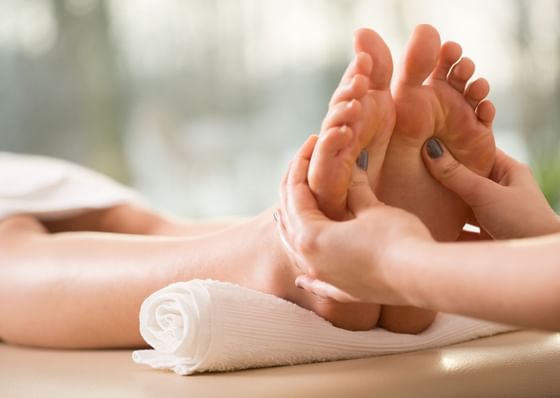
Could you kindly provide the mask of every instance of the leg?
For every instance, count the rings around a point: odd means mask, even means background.
[[[147,209],[128,204],[123,204],[103,209],[96,209],[65,218],[47,221],[42,221],[45,228],[52,233],[75,231],[88,231],[146,235],[187,236],[193,236],[216,232],[242,221],[241,219],[218,220],[211,222],[191,223],[168,217]]]
[[[143,346],[138,331],[138,313],[140,304],[146,296],[172,282],[197,278],[214,278],[233,282],[307,304],[306,297],[293,284],[295,275],[290,265],[283,256],[282,249],[275,243],[276,237],[270,214],[202,238],[174,238],[98,233],[75,233],[47,234],[40,224],[30,217],[16,217],[0,223],[0,334],[6,342],[49,347],[82,347],[86,348]]]
[[[316,312],[339,326],[351,329],[372,327],[372,317],[363,317],[362,306],[331,306],[315,296],[295,287],[294,282],[298,271],[287,259],[279,241],[270,210],[255,218],[211,234],[192,238],[132,235],[88,232],[71,232],[51,234],[32,217],[17,216],[0,222],[0,337],[9,343],[46,347],[70,348],[134,347],[145,345],[138,333],[138,312],[141,303],[148,295],[172,282],[197,278],[210,278],[232,282],[282,297]]]

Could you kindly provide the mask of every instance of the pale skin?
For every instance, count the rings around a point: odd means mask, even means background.
[[[172,282],[197,278],[213,278],[233,282],[282,297],[314,311],[337,326],[353,330],[366,330],[374,327],[379,316],[379,306],[361,303],[342,303],[319,297],[296,288],[292,282],[300,272],[290,262],[278,240],[270,211],[243,222],[218,222],[199,224],[182,223],[127,205],[84,213],[75,217],[43,223],[30,216],[19,216],[0,222],[0,338],[9,343],[48,347],[75,348],[124,347],[144,345],[139,335],[137,314],[140,304],[146,296]],[[389,96],[387,88],[390,77],[380,65],[374,70],[368,59],[378,61],[376,51],[382,42],[370,40],[372,31],[363,30],[363,35],[356,35],[357,60],[356,71],[349,67],[343,81],[350,76],[356,76],[349,90],[335,93],[338,102],[356,97],[356,91],[374,89],[379,93],[371,97],[377,101],[377,108],[370,110],[375,113],[364,131],[377,131],[368,148],[380,156],[384,153],[392,127],[391,103],[384,100]],[[397,331],[417,332],[429,324],[429,320],[418,325],[400,322],[391,326]],[[358,73],[365,64],[364,74],[360,78]],[[360,140],[361,146],[369,137]],[[384,55],[383,62],[391,60]],[[353,106],[362,105],[354,100]],[[416,318],[406,317],[404,321]]]
[[[369,303],[341,303],[314,295],[296,287],[292,281],[301,273],[289,260],[277,236],[271,209],[249,220],[230,222],[214,222],[200,225],[178,222],[143,209],[124,205],[53,222],[43,223],[30,216],[15,216],[0,222],[0,339],[12,344],[57,348],[109,348],[146,346],[139,333],[138,316],[140,305],[148,295],[170,283],[198,278],[209,278],[231,282],[278,296],[311,310],[344,328],[353,329],[363,321],[358,316]],[[352,307],[355,311],[341,311]]]
[[[547,203],[527,167],[499,151],[488,179],[474,173],[455,159],[444,145],[439,144],[443,153],[433,158],[424,147],[422,155],[427,168],[441,185],[453,191],[469,204],[476,219],[489,236],[507,240],[479,242],[437,243],[417,216],[381,203],[368,185],[365,173],[356,168],[349,192],[349,205],[356,217],[346,222],[336,222],[329,219],[320,211],[307,183],[307,173],[316,138],[311,137],[303,146],[294,160],[281,189],[282,203],[279,231],[292,256],[305,274],[297,279],[297,285],[318,295],[344,301],[380,302],[399,305],[409,305],[527,327],[560,331],[560,268],[558,260],[560,251],[560,220]]]
[[[228,281],[279,296],[314,311],[337,326],[353,330],[372,329],[372,318],[362,316],[372,305],[359,303],[342,303],[322,298],[296,288],[292,282],[299,272],[288,259],[275,231],[271,209],[249,220],[220,221],[197,224],[182,222],[130,205],[122,205],[107,209],[95,210],[55,221],[41,222],[32,216],[20,215],[0,221],[0,339],[13,344],[59,348],[137,347],[145,345],[139,334],[138,315],[140,304],[148,295],[172,282],[201,278],[210,278]]]
[[[296,288],[292,282],[300,272],[291,263],[278,240],[270,211],[244,222],[221,222],[194,224],[177,222],[137,208],[124,206],[88,213],[72,218],[44,224],[29,216],[19,216],[0,222],[0,338],[12,343],[38,346],[74,348],[123,347],[144,345],[138,333],[137,315],[140,303],[147,295],[171,282],[196,278],[214,278],[233,282],[280,296],[316,312],[337,326],[353,330],[365,330],[375,326],[379,315],[379,305],[366,303],[339,303],[329,298],[323,298]],[[370,117],[360,121],[360,111],[354,124],[347,122],[359,133],[359,146],[370,139],[367,149],[373,159],[382,160],[389,144],[392,123],[390,95],[387,90],[390,75],[378,55],[381,42],[370,40],[372,31],[363,30],[356,40],[357,56],[366,67],[347,92],[338,92],[332,97],[341,96],[330,105],[343,101],[353,102],[347,109],[355,112],[362,104]],[[396,308],[394,312],[382,311],[380,324],[394,331],[417,332],[428,326],[433,318],[433,312],[408,308]],[[382,171],[379,164],[369,169],[369,183],[377,183]],[[340,123],[346,123],[343,112],[326,117],[324,126],[328,125],[330,117],[340,117]],[[355,145],[345,160],[348,165],[354,164]],[[379,67],[367,69],[367,57]],[[367,95],[357,96],[360,85],[367,90]],[[318,157],[318,177],[328,161],[322,165]],[[350,71],[343,79],[359,73]],[[415,40],[413,48],[423,41]],[[397,317],[386,317],[393,312]]]
[[[320,210],[332,220],[346,220],[353,217],[348,208],[348,189],[356,158],[362,148],[368,152],[371,165],[367,168],[369,184],[384,203],[410,211],[422,220],[437,241],[455,241],[460,237],[461,229],[471,214],[468,206],[453,193],[434,182],[421,161],[420,151],[426,139],[432,136],[441,137],[468,167],[484,177],[488,175],[494,161],[495,147],[492,130],[495,108],[486,98],[489,92],[489,85],[485,79],[477,79],[470,82],[474,72],[474,63],[468,58],[461,58],[462,51],[459,44],[452,42],[441,44],[438,32],[430,25],[418,25],[411,36],[393,95],[390,90],[393,65],[390,52],[381,37],[371,30],[361,29],[355,33],[355,61],[348,67],[339,87],[334,93],[314,152],[310,160],[308,180]],[[389,330],[406,333],[418,333],[428,327],[436,316],[434,312],[416,308],[399,306],[372,306],[362,316]]]

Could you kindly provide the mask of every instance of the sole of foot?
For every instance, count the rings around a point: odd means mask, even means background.
[[[428,227],[437,241],[453,241],[457,239],[471,211],[461,200],[434,180],[424,166],[421,151],[426,140],[433,136],[441,140],[459,161],[480,175],[487,176],[493,165],[495,153],[495,144],[492,130],[495,108],[486,98],[489,92],[489,84],[485,79],[479,79],[469,82],[473,75],[475,66],[469,58],[461,58],[462,49],[458,43],[448,42],[441,46],[438,32],[430,25],[419,25],[413,33],[406,51],[401,76],[396,85],[394,99],[397,111],[397,121],[387,152],[377,193],[381,200],[391,205],[398,206],[419,216]]]
[[[394,126],[396,114],[390,91],[390,85],[393,67],[391,54],[385,43],[377,33],[369,29],[361,29],[356,31],[354,39],[355,59],[347,68],[329,103],[329,110],[322,124],[321,133],[310,163],[309,183],[321,210],[330,218],[337,220],[350,219],[347,208],[347,194],[356,160],[361,150],[367,149],[371,159],[376,161],[369,167],[372,180],[376,180]]]

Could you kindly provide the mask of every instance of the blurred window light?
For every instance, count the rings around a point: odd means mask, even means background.
[[[498,109],[494,130],[499,147],[532,166],[550,202],[560,203],[560,0],[469,0],[344,0],[236,0],[0,0],[0,82],[3,102],[0,108],[0,147],[4,150],[39,153],[70,159],[100,170],[136,186],[163,208],[189,216],[218,216],[230,213],[251,214],[276,201],[277,185],[288,160],[306,135],[319,130],[330,96],[353,53],[352,32],[365,25],[378,31],[392,49],[397,77],[407,37],[417,23],[431,23],[439,29],[443,40],[460,41],[465,54],[477,63],[476,77],[485,76],[491,83],[490,98]]]

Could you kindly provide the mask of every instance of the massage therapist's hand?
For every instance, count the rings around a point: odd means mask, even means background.
[[[442,143],[434,139],[428,141],[424,148],[423,155],[426,166],[435,179],[462,198],[471,208],[480,226],[494,239],[510,239],[534,237],[560,232],[560,220],[549,205],[534,178],[528,166],[517,161],[498,149],[496,155],[495,164],[488,178],[481,177],[470,170],[456,160]]]
[[[321,212],[307,182],[309,162],[317,137],[313,135],[301,148],[292,163],[281,185],[281,208],[277,213],[277,226],[284,244],[292,259],[304,274],[297,279],[298,285],[318,295],[344,302],[353,301],[366,301],[387,304],[408,304],[399,289],[394,288],[392,282],[400,273],[398,260],[401,253],[424,252],[424,246],[432,244],[431,235],[418,218],[402,210],[383,205],[375,196],[368,185],[366,172],[356,168],[348,199],[350,210],[356,218],[342,222],[331,221]]]

